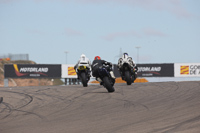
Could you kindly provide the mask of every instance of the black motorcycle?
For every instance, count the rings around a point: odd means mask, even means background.
[[[114,92],[115,91],[114,87],[113,87],[115,83],[115,79],[112,78],[109,71],[107,70],[110,69],[106,66],[101,66],[98,71],[101,79],[103,81],[102,84],[107,90],[109,92]]]
[[[78,71],[79,80],[80,78],[83,85],[83,87],[87,87],[88,85],[88,81],[90,80],[90,76],[89,71],[87,67],[83,65],[79,65],[77,69]]]
[[[135,77],[136,79],[135,73],[135,69],[132,69],[130,65],[127,63],[123,63],[122,68],[120,70],[121,76],[123,81],[124,79],[127,83],[127,85],[132,85],[130,84],[134,83]]]

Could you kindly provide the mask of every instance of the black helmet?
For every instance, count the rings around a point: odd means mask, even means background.
[[[127,55],[128,57],[128,53],[123,53],[123,54],[124,59]]]

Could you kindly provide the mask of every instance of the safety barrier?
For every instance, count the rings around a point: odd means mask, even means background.
[[[44,64],[5,64],[4,67],[4,71],[5,83],[7,80],[5,79],[12,78],[61,78],[65,79],[65,84],[78,84],[81,82],[77,80],[76,81],[77,77],[76,73],[74,69],[74,64],[48,64],[50,65]],[[163,64],[138,64],[138,77],[135,82],[149,82],[143,77],[200,77],[200,63],[169,63]],[[115,74],[116,78],[120,77],[119,69],[118,71],[117,65],[113,65],[114,76]],[[116,81],[117,84],[118,80],[118,79]],[[124,81],[120,81],[118,82],[122,82]]]

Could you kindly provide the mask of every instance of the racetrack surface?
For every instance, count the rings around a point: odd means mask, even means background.
[[[191,82],[172,82],[150,83],[135,83],[128,87],[125,83],[121,84],[115,84],[116,91],[113,93],[108,93],[106,89],[99,85],[90,85],[87,87],[82,87],[81,85],[61,86],[20,87],[6,88],[0,88],[0,97],[3,97],[3,101],[0,105],[0,133],[163,133],[161,132],[172,133],[176,132],[181,133],[200,133],[200,81],[193,81]]]

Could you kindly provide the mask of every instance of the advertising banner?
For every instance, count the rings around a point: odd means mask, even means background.
[[[175,77],[200,77],[200,63],[175,63],[175,70],[174,74],[175,72]]]
[[[139,64],[137,65],[138,69],[138,77],[174,77],[174,64],[170,63],[172,64]]]
[[[75,69],[74,71],[74,66],[72,63],[71,65],[67,64],[62,64],[61,66],[62,72],[61,77],[64,78],[77,78],[77,75]]]
[[[174,64],[170,63],[171,64],[137,64],[138,70],[138,77],[174,77]],[[117,65],[115,65],[114,68],[114,73],[116,77],[120,77],[120,74],[117,68]]]
[[[60,78],[61,76],[61,65],[55,65],[39,64],[7,64],[5,65],[4,66],[4,77],[7,78]]]

